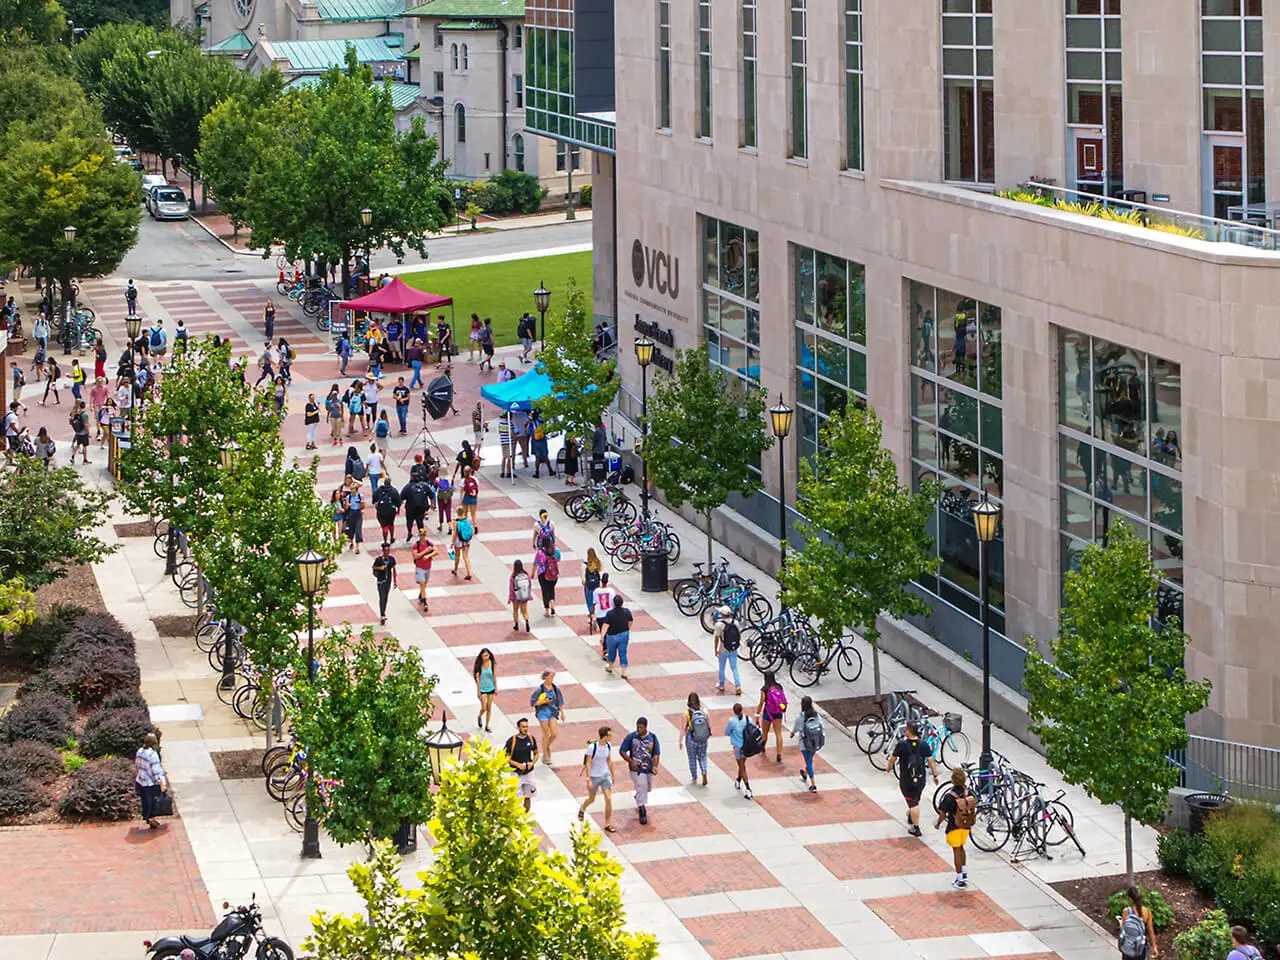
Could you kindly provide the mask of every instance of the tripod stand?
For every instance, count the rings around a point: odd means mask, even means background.
[[[443,448],[435,437],[430,426],[431,418],[427,411],[424,396],[423,411],[423,425],[397,462],[400,467],[407,470],[404,466],[406,460],[417,451],[419,441],[421,441],[421,451],[424,461],[431,459],[431,447],[435,448],[438,460],[443,464],[448,461]]]

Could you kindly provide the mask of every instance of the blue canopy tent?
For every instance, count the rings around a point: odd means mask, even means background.
[[[539,401],[553,393],[553,381],[543,372],[536,368],[503,383],[496,383],[482,386],[481,395],[484,399],[505,411],[530,411]]]

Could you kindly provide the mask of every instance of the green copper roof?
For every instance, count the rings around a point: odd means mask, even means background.
[[[437,17],[445,19],[480,19],[484,18],[501,19],[517,18],[523,20],[525,13],[525,0],[425,0],[427,1],[404,12],[407,16],[428,17]]]
[[[403,55],[402,59],[409,60],[420,60],[420,49],[419,45],[415,45],[413,49]]]
[[[207,48],[207,53],[244,53],[252,49],[253,43],[243,31],[240,31]]]
[[[398,112],[410,107],[418,99],[421,89],[416,85],[392,82],[390,85],[393,108]],[[295,89],[303,89],[317,86],[321,81],[321,77],[314,75],[303,75],[295,78],[286,85],[286,90]],[[381,82],[375,82],[376,87]]]
[[[469,21],[453,21],[440,24],[439,29],[443,32],[468,31],[479,31],[494,30],[498,28],[498,22],[494,20],[471,20]]]
[[[318,13],[324,19],[334,21],[351,21],[391,19],[401,16],[404,10],[404,0],[320,0],[317,6]]]
[[[344,63],[348,45],[354,47],[358,61],[363,63],[396,61],[400,59],[401,40],[398,36],[394,38],[362,38],[338,40],[275,41],[263,45],[269,49],[272,60],[281,59],[288,60],[294,72],[303,73],[321,72]],[[389,39],[395,41],[394,46],[388,43]]]

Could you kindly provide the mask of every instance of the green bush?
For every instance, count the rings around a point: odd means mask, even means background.
[[[87,614],[85,609],[76,605],[56,604],[48,611],[37,616],[36,620],[17,633],[11,640],[11,646],[20,663],[37,667],[45,667],[54,650],[67,634],[76,620]]]
[[[89,761],[73,749],[65,751],[61,754],[66,773],[73,774],[87,764]]]
[[[1151,911],[1153,926],[1158,931],[1162,931],[1172,925],[1175,919],[1174,912],[1160,892],[1139,887],[1144,907]],[[1120,890],[1107,899],[1107,917],[1118,917],[1129,904],[1128,898],[1124,890]]]
[[[63,758],[53,746],[37,741],[25,740],[15,742],[0,750],[0,769],[11,769],[40,782],[47,783],[64,774],[65,770]]]
[[[50,670],[44,669],[30,676],[17,690],[17,697],[20,699],[36,692],[47,691],[61,692],[56,679]]]
[[[116,691],[104,698],[101,706],[109,708],[123,708],[134,707],[144,709],[149,709],[146,701],[139,691],[125,688]]]
[[[113,708],[103,707],[91,714],[87,720],[80,741],[81,753],[90,759],[110,755],[132,758],[141,745],[143,737],[154,729],[147,709],[136,707]]]
[[[36,811],[45,805],[46,801],[44,792],[38,783],[18,770],[7,768],[0,768],[0,819],[18,816]]]
[[[1157,839],[1157,855],[1163,870],[1172,875],[1185,877],[1190,875],[1189,861],[1192,855],[1200,851],[1204,844],[1202,837],[1190,834],[1187,830],[1175,829],[1160,834]]]
[[[134,654],[126,650],[103,646],[78,645],[63,657],[65,645],[57,651],[53,674],[61,689],[82,704],[98,703],[106,696],[122,689],[137,689],[140,682],[140,671]]]
[[[1180,960],[1222,960],[1232,948],[1230,929],[1226,914],[1220,910],[1208,910],[1198,924],[1177,935],[1174,940],[1174,946]]]
[[[592,186],[589,184],[582,187],[580,191],[580,196],[579,205],[584,208],[590,208],[592,205]]]
[[[82,647],[105,648],[124,651],[133,657],[137,651],[134,636],[113,616],[103,613],[85,613],[78,618],[67,633],[59,647],[59,654],[64,650]]]
[[[537,212],[548,190],[539,184],[537,178],[531,174],[509,169],[491,177],[483,184],[476,186],[474,199],[486,213],[501,214],[517,211],[528,214]]]
[[[5,739],[10,742],[33,740],[60,747],[73,732],[72,722],[75,714],[75,705],[70,699],[59,693],[51,691],[42,691],[25,696],[12,706],[4,718]]]
[[[131,819],[139,807],[135,792],[135,775],[133,762],[118,757],[90,761],[72,775],[69,787],[60,805],[60,811],[64,817],[86,820],[118,821]]]

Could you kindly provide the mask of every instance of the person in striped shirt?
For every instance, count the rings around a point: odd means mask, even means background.
[[[156,803],[160,795],[168,790],[167,776],[164,770],[157,749],[159,740],[154,733],[147,733],[143,739],[143,744],[135,753],[135,785],[137,794],[140,798],[143,818],[151,829],[159,829],[160,825],[155,818]]]
[[[500,477],[505,478],[512,477],[514,473],[514,446],[513,433],[510,415],[508,414],[499,419],[498,435],[501,451],[501,466]]]

